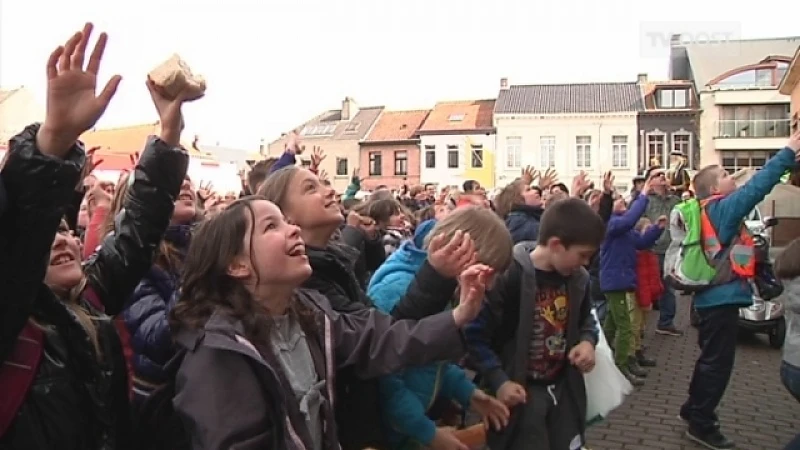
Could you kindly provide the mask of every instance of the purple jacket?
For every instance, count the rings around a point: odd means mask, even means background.
[[[634,291],[637,285],[636,266],[636,251],[651,248],[664,230],[656,225],[651,226],[643,235],[636,231],[634,227],[645,211],[648,203],[648,196],[640,195],[635,198],[626,212],[612,215],[607,225],[605,238],[600,250],[600,287],[603,292],[618,291]]]

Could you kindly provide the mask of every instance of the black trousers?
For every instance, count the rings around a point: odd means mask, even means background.
[[[487,440],[487,446],[493,450],[529,450],[533,448],[545,450],[579,450],[584,443],[583,433],[585,417],[581,417],[573,395],[568,390],[568,382],[563,377],[551,385],[531,384],[527,385],[527,404],[516,406],[512,411],[512,419],[508,427],[499,433],[490,430]]]
[[[701,353],[696,363],[689,387],[689,397],[681,409],[681,416],[688,421],[691,429],[701,433],[711,432],[719,428],[718,418],[715,412],[729,383],[734,366],[738,329],[739,308],[735,306],[722,306],[718,307],[697,309],[700,321],[698,327],[698,343]]]

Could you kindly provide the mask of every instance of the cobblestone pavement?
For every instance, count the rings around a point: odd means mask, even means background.
[[[658,312],[651,312],[645,343],[650,356],[657,358],[659,366],[650,370],[645,386],[637,389],[618,410],[614,411],[606,422],[591,427],[587,437],[589,450],[675,450],[703,448],[682,437],[686,427],[677,417],[681,405],[686,398],[690,376],[698,353],[695,329],[689,326],[687,299],[679,299],[679,313],[675,325],[687,331],[683,337],[657,336],[653,331]],[[737,450],[781,450],[800,429],[800,407],[784,388],[779,378],[780,351],[769,347],[765,336],[740,338],[733,377],[719,408],[722,431],[737,443]]]

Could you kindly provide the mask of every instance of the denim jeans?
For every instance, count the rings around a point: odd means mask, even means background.
[[[689,397],[681,409],[681,416],[688,421],[692,430],[702,433],[707,433],[718,429],[718,418],[715,412],[722,398],[730,380],[734,365],[738,330],[738,306],[721,306],[719,307],[697,309],[700,320],[698,327],[698,345],[701,351],[693,372],[689,388]]]
[[[668,328],[674,326],[674,320],[676,313],[676,302],[675,291],[669,286],[664,276],[664,264],[665,254],[658,254],[659,265],[659,269],[664,287],[664,292],[658,301],[659,309],[659,313],[658,328]]]

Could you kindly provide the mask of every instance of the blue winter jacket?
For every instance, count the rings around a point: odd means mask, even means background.
[[[627,211],[620,214],[614,212],[607,225],[606,234],[600,250],[600,269],[599,273],[600,287],[603,292],[620,291],[635,291],[637,285],[636,268],[636,251],[652,247],[661,235],[664,229],[654,224],[643,234],[633,230],[636,224],[644,213],[648,203],[648,196],[640,195],[633,200]]]
[[[142,279],[125,306],[122,317],[130,336],[130,344],[133,352],[132,363],[134,375],[133,385],[134,400],[138,402],[149,396],[155,386],[165,383],[170,380],[164,368],[175,354],[168,318],[169,314],[177,300],[177,292],[179,285],[179,272],[166,270],[154,264]],[[187,249],[191,228],[189,225],[169,226],[164,239],[171,243],[181,251]]]
[[[475,387],[460,367],[450,363],[438,363],[405,370],[396,374],[382,377],[380,383],[383,417],[388,439],[393,449],[411,448],[429,444],[435,436],[436,424],[425,415],[427,411],[438,397],[443,397],[457,402],[465,408],[469,407],[471,397]],[[377,308],[386,313],[391,313],[398,301],[402,298],[411,282],[427,257],[427,253],[417,248],[412,241],[406,241],[394,252],[374,274],[368,289],[368,294]]]
[[[538,237],[541,216],[544,208],[525,205],[516,205],[509,214],[505,217],[505,223],[510,233],[515,244],[524,241],[536,241]]]
[[[788,147],[783,149],[773,157],[745,184],[724,198],[710,203],[706,209],[709,218],[717,232],[719,240],[723,247],[728,247],[738,234],[743,220],[772,190],[779,182],[784,173],[795,167],[795,152]],[[721,306],[739,306],[744,307],[752,305],[752,291],[749,284],[741,280],[735,280],[730,283],[710,288],[694,295],[694,307],[703,308]]]

